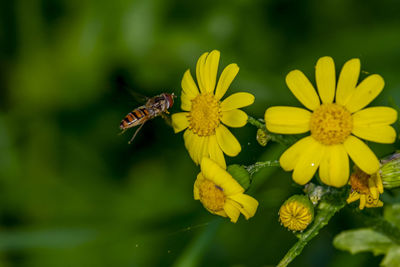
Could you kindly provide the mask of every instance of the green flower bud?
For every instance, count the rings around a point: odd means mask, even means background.
[[[237,164],[232,164],[234,165],[229,165],[227,168],[227,170],[238,183],[246,190],[249,188],[250,184],[250,175],[246,169],[242,166]]]
[[[382,160],[381,161],[380,174],[384,188],[392,188],[399,187],[400,185],[400,153],[398,152],[397,152]]]
[[[304,231],[313,220],[314,216],[314,209],[313,205],[307,196],[303,195],[293,195],[288,199],[284,202],[279,211],[279,220],[283,226],[287,228],[292,231]]]
[[[262,146],[266,146],[268,142],[270,139],[270,138],[265,130],[261,129],[258,129],[257,132],[256,139],[258,143]]]

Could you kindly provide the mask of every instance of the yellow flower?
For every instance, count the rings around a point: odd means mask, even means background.
[[[383,187],[382,180],[380,176],[379,171],[375,174],[369,175],[356,167],[355,170],[352,174],[349,182],[351,186],[351,191],[346,203],[350,203],[355,201],[360,200],[359,207],[360,211],[365,207],[369,208],[374,207],[383,207],[383,202],[379,199],[379,195],[383,193]]]
[[[316,82],[318,90],[318,95],[313,86],[303,73],[298,70],[291,71],[286,77],[286,82],[289,88],[295,96],[307,109],[292,107],[270,107],[265,114],[266,128],[273,133],[292,134],[298,134],[310,131],[311,135],[301,139],[282,154],[280,161],[282,168],[287,171],[294,170],[292,176],[295,182],[302,185],[306,183],[312,178],[319,166],[319,176],[325,184],[337,187],[343,186],[347,183],[349,175],[349,156],[359,168],[368,174],[376,173],[379,168],[379,162],[376,156],[360,138],[379,143],[394,143],[396,135],[395,131],[390,125],[397,120],[397,113],[394,109],[387,107],[378,107],[364,108],[383,90],[384,84],[382,77],[376,74],[370,75],[357,85],[360,71],[360,59],[352,59],[345,63],[341,71],[337,84],[336,82],[335,66],[332,57],[323,57],[318,60],[316,67]]]
[[[210,212],[217,215],[230,218],[231,222],[236,223],[241,212],[247,220],[248,219],[254,216],[258,206],[258,202],[251,196],[243,194],[244,190],[236,180],[227,172],[223,169],[214,161],[208,158],[203,158],[201,162],[201,171],[198,175],[194,185],[194,200],[200,200],[204,207]]]
[[[314,216],[314,211],[313,206],[307,196],[301,195],[294,195],[284,202],[279,211],[279,220],[283,226],[293,231],[301,231],[305,230],[312,221]]]
[[[198,165],[203,157],[209,157],[225,168],[226,165],[223,153],[229,156],[236,156],[241,150],[240,144],[230,131],[223,124],[232,127],[241,127],[245,125],[248,118],[246,113],[238,109],[250,105],[254,102],[254,96],[248,93],[241,92],[233,94],[221,102],[222,98],[240,69],[236,64],[230,64],[223,71],[219,79],[218,83],[216,83],[220,54],[216,49],[211,52],[207,52],[202,55],[197,62],[196,73],[199,90],[188,69],[182,79],[181,109],[186,112],[176,113],[172,115],[172,123],[175,133],[187,129],[184,134],[184,139],[185,145],[193,161]]]

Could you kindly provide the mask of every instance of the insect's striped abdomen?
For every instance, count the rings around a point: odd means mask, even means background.
[[[121,122],[120,127],[121,129],[125,129],[139,125],[143,123],[147,120],[149,119],[149,112],[145,106],[142,106],[132,111],[125,116],[125,117]]]

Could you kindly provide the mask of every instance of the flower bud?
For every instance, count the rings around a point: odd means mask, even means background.
[[[384,188],[392,188],[399,187],[400,185],[400,153],[398,152],[397,152],[392,155],[382,160],[381,161],[380,174]]]
[[[270,138],[266,132],[266,131],[262,129],[258,129],[257,132],[256,139],[259,144],[264,147],[265,146],[266,146],[268,142],[270,139]]]
[[[279,211],[279,220],[283,226],[287,228],[292,231],[301,231],[305,230],[312,221],[314,217],[314,210],[313,205],[307,196],[303,195],[293,195],[288,199],[284,202]]]
[[[242,166],[237,164],[232,164],[234,165],[229,165],[227,168],[227,172],[231,174],[234,179],[246,190],[249,188],[250,184],[250,175],[246,169]]]

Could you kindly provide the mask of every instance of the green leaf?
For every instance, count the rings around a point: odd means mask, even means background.
[[[373,252],[374,255],[385,254],[393,244],[393,243],[389,238],[384,235],[374,231],[368,228],[354,230],[344,231],[335,237],[333,243],[335,247],[342,250],[346,250],[354,254],[359,252],[363,252],[368,251]]]
[[[390,205],[385,205],[384,214],[384,218],[390,222],[394,224],[398,227],[400,227],[400,203],[396,204]]]
[[[237,164],[232,164],[234,165],[229,165],[227,168],[227,172],[229,172],[236,181],[246,190],[249,188],[250,184],[250,175],[246,169],[242,166]]]
[[[400,246],[392,246],[388,251],[386,255],[381,263],[382,266],[387,267],[396,267],[400,266]]]

